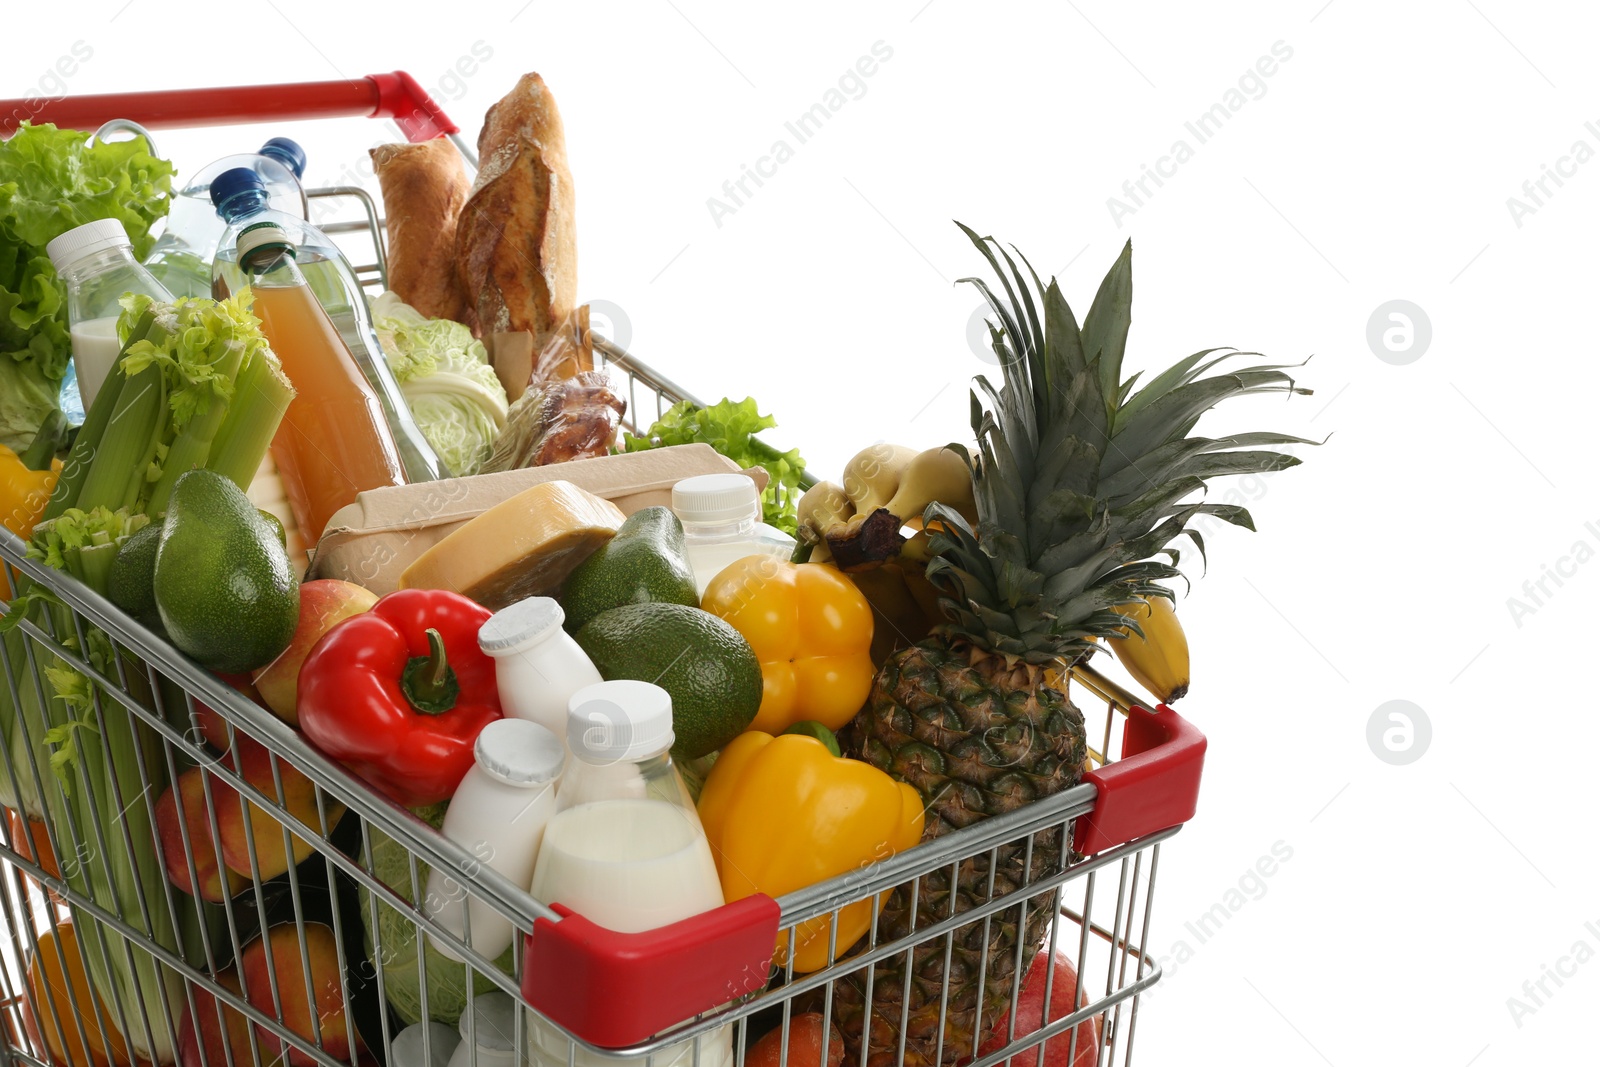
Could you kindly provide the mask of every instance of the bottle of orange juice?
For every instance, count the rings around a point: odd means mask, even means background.
[[[295,521],[310,547],[314,547],[334,512],[353,502],[360,491],[406,483],[399,451],[376,394],[308,285],[295,260],[296,247],[288,231],[270,219],[246,225],[237,235],[237,266],[254,297],[252,309],[296,392],[271,447]]]

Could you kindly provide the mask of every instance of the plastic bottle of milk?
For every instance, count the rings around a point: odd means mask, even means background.
[[[547,826],[531,885],[531,894],[541,902],[562,904],[600,926],[617,932],[636,933],[668,925],[721,906],[724,900],[715,863],[697,813],[669,754],[673,741],[670,696],[661,688],[646,682],[618,680],[590,686],[571,697],[567,742],[575,758],[558,795],[558,812]],[[594,1055],[572,1045],[564,1035],[530,1016],[532,1062],[538,1067],[564,1067],[572,1051],[576,1067],[627,1067],[644,1061]],[[731,1026],[699,1037],[699,1067],[724,1067],[732,1063]],[[687,1067],[695,1061],[695,1039],[655,1052],[651,1067]]]
[[[745,474],[730,473],[697,476],[681,480],[672,487],[671,508],[683,525],[687,554],[696,579],[697,592],[703,595],[711,580],[728,565],[749,555],[764,554],[788,561],[796,546],[795,539],[761,520],[760,494],[754,482]]]
[[[90,409],[122,347],[115,328],[121,311],[119,301],[127,293],[141,293],[166,302],[173,296],[135,259],[131,242],[121,221],[113,218],[88,222],[62,234],[47,244],[46,252],[68,288],[69,331],[74,367],[84,410]]]
[[[507,716],[538,723],[563,739],[566,735],[569,700],[576,691],[602,681],[601,675],[576,641],[563,630],[564,612],[554,599],[547,597],[530,597],[498,611],[480,627],[478,638],[481,651],[496,660],[496,674],[501,706]]]
[[[520,886],[528,886],[548,822],[555,813],[557,785],[566,756],[565,745],[545,727],[518,718],[504,718],[485,726],[475,741],[475,762],[452,798],[441,829],[443,835],[466,849],[475,859]],[[429,871],[424,911],[485,959],[495,960],[512,944],[513,923],[479,897],[469,895],[460,882],[470,881],[471,871],[463,872],[460,880],[438,869]],[[449,943],[429,933],[432,946],[449,958],[461,960],[459,952]]]

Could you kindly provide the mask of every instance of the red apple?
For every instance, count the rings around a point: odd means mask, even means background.
[[[220,714],[197,699],[194,703],[194,715],[202,737],[219,752],[228,752],[230,748],[228,726]],[[218,673],[217,677],[261,707],[267,707],[248,674],[234,674]]]
[[[237,1067],[247,1067],[255,1062],[252,1050],[252,1028],[246,1016],[213,996],[206,987],[195,983],[193,987],[193,1013],[186,1003],[179,1031],[178,1067],[223,1067],[231,1061]],[[229,968],[216,976],[217,983],[235,995],[242,995],[239,981],[234,968]],[[266,1066],[271,1058],[261,1051],[261,1062]]]
[[[1096,1067],[1098,1061],[1099,1019],[1095,1016],[1052,1038],[1045,1044],[1044,1067]],[[1018,998],[1016,1038],[1020,1039],[1041,1029],[1047,976],[1053,971],[1049,965],[1049,951],[1045,948],[1035,959],[1027,974]],[[1049,1014],[1050,1023],[1062,1019],[1073,1011],[1073,994],[1077,987],[1077,976],[1069,954],[1058,949],[1054,962]],[[1008,1012],[998,1020],[977,1055],[981,1058],[1006,1046],[1010,1017]],[[1014,1056],[996,1067],[1035,1067],[1037,1060],[1037,1046]],[[1076,1053],[1069,1065],[1074,1030],[1077,1039]],[[1078,1006],[1088,1005],[1089,999],[1087,988]]]
[[[300,585],[300,613],[297,628],[289,645],[274,661],[254,672],[254,682],[266,704],[279,718],[291,725],[298,725],[296,705],[298,675],[305,659],[318,640],[338,623],[349,617],[369,610],[377,601],[377,596],[362,586],[336,579],[317,579]]]
[[[278,925],[243,949],[240,967],[246,999],[266,1014],[281,1018],[285,1027],[311,1045],[319,1034],[323,1050],[334,1059],[348,1061],[355,1036],[344,1011],[343,972],[339,964],[336,936],[328,926],[318,923],[304,923],[306,951],[302,956],[296,925]],[[296,1047],[286,1048],[278,1037],[257,1024],[253,1028],[266,1058],[281,1062],[286,1052],[289,1067],[316,1067],[316,1061]],[[279,1002],[274,1006],[271,981],[276,974]]]

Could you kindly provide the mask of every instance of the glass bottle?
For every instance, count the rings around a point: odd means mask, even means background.
[[[573,758],[557,795],[557,813],[546,826],[529,892],[547,905],[559,903],[606,929],[633,934],[673,924],[724,904],[718,873],[700,819],[669,753],[673,742],[671,696],[658,686],[641,681],[613,680],[584,688],[571,696],[567,738]],[[534,1067],[560,1067],[571,1061],[579,1067],[630,1067],[645,1060],[600,1056],[572,1047],[565,1035],[530,1015],[530,1051]],[[661,1049],[650,1058],[655,1067],[721,1067],[732,1062],[731,1027]]]
[[[73,366],[83,407],[89,409],[122,349],[116,327],[121,312],[120,301],[125,294],[141,293],[166,302],[173,297],[134,257],[131,241],[121,221],[113,218],[85,223],[53,239],[47,246],[47,253],[68,289],[68,316]]]
[[[236,262],[254,297],[253,310],[296,392],[271,447],[297,525],[310,548],[319,540],[329,518],[366,489],[406,484],[399,453],[377,397],[307,285],[296,263],[297,246],[276,221],[264,220],[243,228],[237,235]]]
[[[245,228],[266,220],[278,224],[295,248],[297,264],[307,284],[349,354],[370,384],[399,451],[409,482],[431,481],[452,476],[421,432],[377,340],[362,287],[347,259],[328,236],[304,220],[273,209],[261,176],[246,167],[223,172],[211,182],[210,195],[227,227],[212,268],[212,294],[222,298],[238,290],[247,280],[235,250],[238,237]]]

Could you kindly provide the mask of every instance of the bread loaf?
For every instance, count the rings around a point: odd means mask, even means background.
[[[459,150],[443,136],[422,143],[382,145],[369,151],[381,189],[386,216],[389,288],[424,316],[450,319],[472,325],[469,302],[454,265],[458,216],[471,188]]]
[[[567,162],[562,122],[553,97],[538,74],[525,74],[510,94],[489,109],[479,138],[480,170],[457,225],[456,260],[460,280],[468,294],[479,333],[513,399],[522,392],[532,368],[532,355],[542,347],[545,337],[567,319],[576,303],[576,257],[573,185]]]

